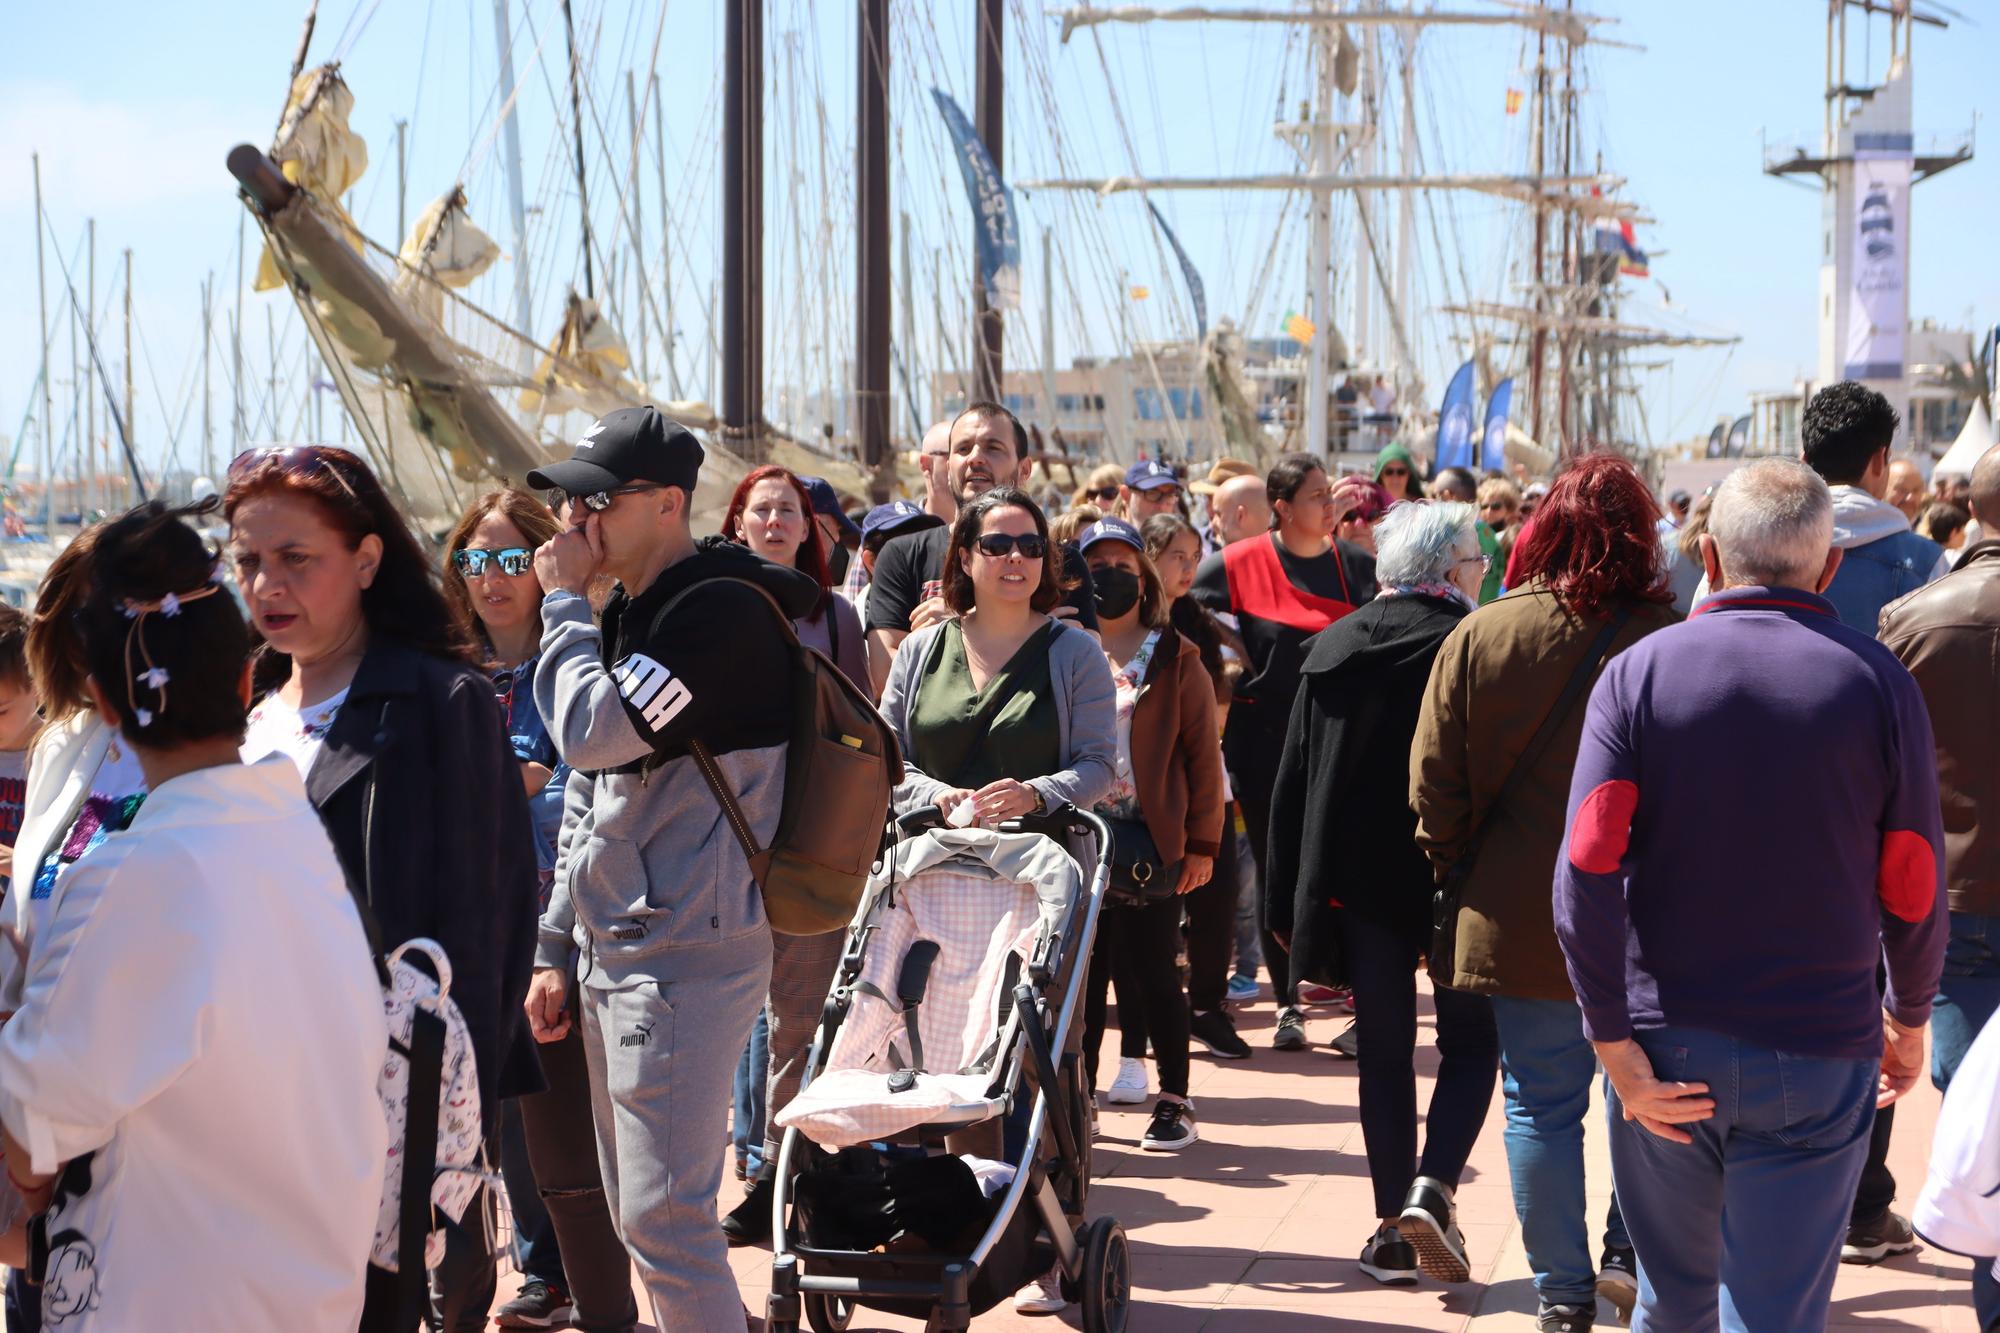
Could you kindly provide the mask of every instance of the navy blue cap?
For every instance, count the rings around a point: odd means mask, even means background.
[[[934,526],[943,526],[943,519],[930,514],[915,502],[908,500],[896,500],[875,507],[866,514],[860,526],[860,531],[864,540],[880,532],[888,532],[893,536]]]
[[[1169,485],[1181,486],[1181,479],[1171,466],[1157,460],[1141,459],[1130,466],[1125,473],[1124,484],[1134,490],[1147,490]]]
[[[1095,523],[1082,534],[1077,547],[1082,551],[1101,541],[1110,540],[1123,542],[1141,553],[1145,551],[1144,541],[1138,529],[1125,520],[1111,516]]]
[[[844,511],[831,484],[822,478],[814,476],[800,476],[799,480],[805,487],[811,499],[814,512],[836,519],[844,538],[854,541],[861,540],[863,532]]]

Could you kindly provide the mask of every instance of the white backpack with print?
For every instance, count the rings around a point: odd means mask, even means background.
[[[401,1274],[408,1292],[442,1261],[446,1241],[439,1214],[459,1222],[481,1181],[482,1116],[475,1055],[464,1019],[449,995],[452,973],[443,947],[429,938],[412,938],[383,958],[384,1007],[389,1029],[389,1050],[378,1078],[378,1090],[389,1131],[383,1190],[371,1255],[374,1265]],[[414,950],[428,958],[437,978],[404,957]]]

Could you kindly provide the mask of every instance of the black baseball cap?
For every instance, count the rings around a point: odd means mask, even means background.
[[[533,470],[525,478],[531,488],[559,490],[570,496],[590,495],[642,481],[680,487],[692,494],[705,455],[702,446],[690,430],[668,419],[652,406],[617,409],[601,417],[579,438],[569,459]]]

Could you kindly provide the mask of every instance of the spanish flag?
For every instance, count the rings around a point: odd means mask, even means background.
[[[1507,115],[1512,116],[1519,113],[1524,99],[1524,94],[1521,90],[1510,88],[1506,90],[1505,111]]]
[[[1310,345],[1316,332],[1315,325],[1306,317],[1295,312],[1288,312],[1283,325],[1285,333],[1299,343]]]

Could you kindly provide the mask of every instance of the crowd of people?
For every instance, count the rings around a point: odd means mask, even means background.
[[[146,504],[77,537],[50,566],[32,615],[0,611],[0,820],[9,951],[0,951],[0,1219],[9,1329],[279,1327],[308,1331],[637,1326],[634,1274],[659,1329],[753,1327],[726,1250],[772,1237],[782,1109],[795,1097],[846,934],[773,931],[745,843],[768,846],[783,813],[802,644],[874,700],[902,758],[891,810],[986,827],[1075,806],[1107,821],[1109,897],[1089,960],[1080,1055],[1093,1105],[1152,1105],[1143,1151],[1200,1151],[1190,1058],[1253,1059],[1229,1011],[1270,977],[1277,1052],[1306,1050],[1308,1004],[1346,1006],[1375,1218],[1356,1242],[1360,1272],[1390,1287],[1471,1279],[1453,1198],[1498,1089],[1515,1207],[1546,1333],[1592,1328],[1601,1295],[1642,1330],[1821,1328],[1839,1262],[1874,1263],[1920,1244],[1886,1164],[1896,1102],[1929,1070],[1950,1098],[1916,1225],[1978,1261],[1972,1297],[1983,1329],[2000,1329],[1993,1097],[2000,1093],[2000,751],[2000,450],[1928,498],[1879,394],[1839,383],[1807,407],[1803,459],[1748,462],[1705,495],[1656,497],[1628,460],[1604,453],[1569,460],[1547,486],[1422,464],[1396,443],[1362,476],[1295,453],[1263,471],[1226,457],[1198,476],[1147,458],[1057,493],[1004,406],[977,402],[924,437],[922,495],[850,513],[826,480],[759,466],[733,489],[719,534],[694,531],[703,447],[652,407],[610,412],[561,460],[471,504],[432,557],[364,461],[330,445],[249,450],[211,506]],[[473,1160],[433,1236],[394,1233],[394,1161],[433,1116],[386,1101],[384,1070],[421,1063],[408,988],[450,995],[462,1092],[435,1127]],[[1602,1071],[1615,1192],[1599,1238],[1586,1211],[1584,1121]],[[501,1302],[493,1216],[505,1196],[521,1288]],[[1416,1059],[1426,989],[1439,1061],[1427,1108],[1418,1106]],[[1065,1308],[1055,1270],[1014,1298],[1028,1314]],[[427,982],[402,960],[421,946],[440,958]],[[746,1196],[717,1216],[728,1162]]]

